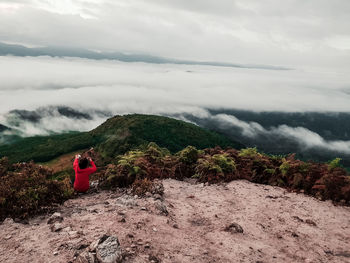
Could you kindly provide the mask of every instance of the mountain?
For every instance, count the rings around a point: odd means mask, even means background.
[[[33,160],[37,162],[45,162],[63,154],[91,147],[96,147],[98,151],[106,161],[114,157],[127,151],[152,142],[156,142],[159,146],[168,148],[172,152],[178,151],[189,145],[195,146],[200,149],[217,146],[239,148],[245,147],[241,144],[231,140],[217,133],[199,127],[193,124],[178,120],[166,117],[151,115],[131,114],[133,115],[116,116],[109,119],[104,123],[93,130],[88,132],[73,132],[59,135],[45,136],[39,136],[24,138],[12,144],[4,145],[0,146],[0,156],[7,156],[11,162],[16,162]]]
[[[213,66],[218,67],[225,67],[242,68],[271,70],[289,70],[291,69],[279,66],[266,65],[244,64],[210,61],[199,61],[175,59],[143,54],[128,54],[120,52],[99,52],[91,50],[65,47],[36,47],[30,48],[20,45],[8,44],[0,42],[0,56],[12,55],[15,56],[31,56],[35,57],[40,56],[63,57],[74,57],[98,60],[116,60],[124,62],[140,62],[156,64],[168,64],[191,65]]]
[[[7,131],[5,130],[9,130],[11,129],[6,126],[1,124],[0,125],[0,132]]]

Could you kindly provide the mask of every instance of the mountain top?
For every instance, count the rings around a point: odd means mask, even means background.
[[[347,244],[350,233],[349,225],[350,211],[349,207],[334,206],[331,202],[325,202],[300,194],[287,192],[279,187],[260,185],[241,180],[228,183],[208,185],[196,183],[192,180],[180,181],[169,179],[163,180],[164,195],[150,194],[141,198],[125,190],[97,192],[85,195],[67,201],[56,209],[63,218],[48,225],[50,215],[34,217],[25,224],[16,223],[8,219],[0,227],[1,245],[0,262],[94,262],[87,259],[95,258],[101,248],[94,243],[99,240],[104,240],[109,236],[116,237],[120,244],[117,248],[123,254],[123,262],[131,263],[152,262],[189,262],[193,263],[212,262],[299,262],[348,262],[350,255]]]
[[[72,132],[64,134],[47,136],[38,136],[20,139],[17,142],[6,145],[0,145],[0,156],[7,156],[11,162],[19,162],[32,160],[36,162],[47,162],[61,155],[92,147],[96,147],[106,162],[118,155],[138,147],[142,145],[146,145],[150,142],[156,142],[159,146],[168,148],[172,153],[180,150],[189,145],[192,145],[200,149],[218,146],[224,147],[242,148],[243,145],[215,132],[210,131],[190,123],[166,117],[152,115],[130,114],[132,115],[116,116],[109,119],[98,127],[91,131],[87,132]]]

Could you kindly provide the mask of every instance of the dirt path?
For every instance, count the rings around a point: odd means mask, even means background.
[[[282,188],[255,184],[244,181],[234,181],[228,184],[206,186],[187,182],[182,182],[168,179],[163,182],[165,188],[164,201],[157,200],[153,197],[141,198],[114,192],[102,192],[83,196],[68,201],[59,209],[64,218],[62,231],[52,233],[47,222],[48,216],[35,217],[27,225],[5,221],[0,227],[0,262],[74,262],[74,258],[88,245],[106,233],[118,236],[121,245],[128,255],[125,262],[187,262],[192,263],[217,262],[350,262],[350,207],[336,207],[329,202],[323,202],[301,194],[287,193]],[[244,233],[234,233],[224,230],[225,226],[235,222],[243,228]],[[164,215],[164,205],[170,214]]]

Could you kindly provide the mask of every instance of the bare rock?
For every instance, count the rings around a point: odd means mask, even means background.
[[[60,223],[55,223],[51,225],[50,228],[52,232],[58,232],[62,230],[63,229],[63,225]]]
[[[306,218],[305,223],[306,223],[313,226],[317,226],[317,225],[313,220],[307,219]]]
[[[50,218],[48,219],[47,224],[49,224],[58,223],[56,222],[61,223],[63,220],[63,216],[62,218],[61,213],[55,212],[56,213],[52,214]]]
[[[154,180],[153,183],[152,189],[151,192],[154,196],[156,194],[163,195],[164,193],[164,187],[162,182],[158,180]]]
[[[163,200],[163,197],[159,194],[154,194],[153,197],[155,200]]]
[[[169,213],[165,204],[159,200],[158,199],[155,203],[155,208],[161,212],[161,214],[168,215]]]
[[[100,239],[99,239],[95,241],[90,244],[89,249],[90,252],[95,252],[97,248],[97,247],[99,244]]]
[[[232,233],[242,233],[244,232],[242,227],[238,224],[236,223],[232,223],[230,224],[224,228],[224,231]]]
[[[96,249],[96,256],[98,260],[98,262],[103,263],[117,263],[122,262],[122,251],[118,238],[114,236],[103,236],[105,237],[101,238],[99,243]]]
[[[95,254],[91,253],[87,251],[85,251],[80,254],[79,255],[75,261],[75,263],[94,263],[96,262],[96,258]]]
[[[125,195],[118,197],[116,200],[117,204],[121,206],[131,207],[138,206],[137,197],[135,197],[127,195]]]
[[[1,223],[4,225],[10,225],[14,223],[14,220],[11,218],[7,218]]]

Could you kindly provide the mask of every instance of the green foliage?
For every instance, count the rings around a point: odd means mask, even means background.
[[[222,170],[223,172],[228,173],[233,172],[236,168],[235,161],[230,157],[229,157],[225,154],[214,154],[212,158],[214,163],[219,166]]]
[[[335,169],[336,168],[341,166],[340,163],[340,161],[343,159],[339,158],[336,158],[334,159],[328,163],[328,169],[331,170]]]
[[[309,163],[304,162],[300,164],[299,167],[299,172],[303,174],[307,173],[309,170],[311,166]]]
[[[276,173],[276,169],[270,168],[272,169],[267,168],[263,171],[268,174],[273,175]]]
[[[92,147],[95,147],[101,156],[104,163],[109,163],[117,156],[138,148],[142,145],[146,147],[151,142],[155,142],[160,148],[164,147],[173,153],[181,150],[188,145],[192,145],[198,149],[202,149],[215,146],[241,148],[241,144],[232,141],[223,136],[216,133],[199,127],[193,124],[161,116],[134,114],[133,115],[117,116],[109,119],[104,123],[92,131],[80,133],[76,132],[59,135],[45,136],[39,136],[22,139],[14,143],[5,145],[0,145],[0,156],[7,156],[12,163],[15,162],[34,160],[36,162],[45,162],[63,154]],[[149,149],[152,150],[160,150],[158,149]]]
[[[241,149],[239,155],[241,157],[261,157],[261,155],[258,151],[256,147],[252,148],[249,148]]]
[[[199,158],[196,164],[195,171],[198,176],[200,180],[209,181],[216,181],[222,179],[224,179],[226,175],[231,174],[236,170],[235,162],[232,158],[225,154],[214,154],[213,156],[209,155],[206,155],[201,158]]]
[[[102,136],[104,140],[98,147],[99,152],[107,159],[117,155],[122,154],[131,149],[139,148],[140,145],[148,145],[149,142],[154,142],[160,147],[164,147],[173,153],[181,150],[188,145],[192,145],[197,148],[202,149],[209,147],[213,147],[218,145],[222,147],[241,147],[241,145],[231,141],[225,137],[192,124],[170,118],[160,116],[133,114],[134,115],[117,116],[110,119],[90,133],[96,136]]]
[[[190,165],[196,163],[199,157],[200,152],[198,151],[196,147],[191,146],[187,146],[187,147],[177,153],[176,156],[178,156],[180,162]]]
[[[90,147],[98,142],[99,139],[90,135],[89,133],[69,133],[67,134],[56,135],[50,136],[37,136],[28,138],[24,138],[12,144],[0,145],[0,151],[1,155],[8,157],[11,163],[19,162],[28,161],[32,160],[36,162],[45,162],[50,160],[63,154],[86,148]]]
[[[287,175],[288,172],[290,168],[290,165],[288,161],[284,158],[282,159],[282,163],[279,168],[283,176],[284,174],[284,176]]]

